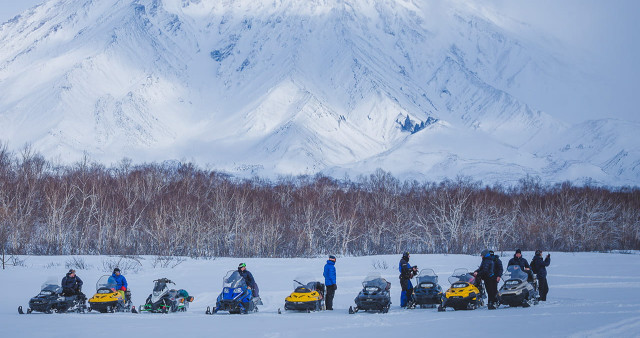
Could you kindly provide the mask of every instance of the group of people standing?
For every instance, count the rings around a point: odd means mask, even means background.
[[[498,284],[502,278],[503,270],[503,265],[499,257],[491,250],[486,249],[481,252],[482,261],[479,268],[472,274],[482,279],[486,289],[488,297],[488,309],[495,309],[498,302]],[[517,249],[513,258],[508,261],[508,266],[517,265],[529,275],[529,279],[533,281],[533,272],[537,276],[539,288],[540,301],[545,301],[549,290],[548,284],[546,279],[547,273],[546,269],[550,264],[550,253],[543,259],[541,250],[536,250],[533,258],[530,264],[522,257],[521,249]]]

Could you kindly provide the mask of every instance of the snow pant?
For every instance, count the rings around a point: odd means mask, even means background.
[[[402,290],[400,300],[400,306],[403,307],[407,306],[407,302],[408,300],[413,298],[413,287],[411,282],[409,279],[401,278],[400,279],[401,288]]]
[[[549,290],[548,283],[546,277],[540,277],[538,278],[539,288],[540,300],[542,301],[546,301],[546,298]]]
[[[488,302],[491,303],[495,303],[498,301],[497,296],[498,292],[497,287],[498,283],[496,279],[496,277],[488,277],[490,278],[483,279],[487,293],[488,297]]]
[[[259,288],[257,284],[258,283],[254,283],[251,287],[252,287],[252,297],[259,297]]]
[[[337,284],[332,284],[334,285],[327,285],[326,288],[325,305],[327,310],[333,310],[333,301],[336,289],[337,289]]]

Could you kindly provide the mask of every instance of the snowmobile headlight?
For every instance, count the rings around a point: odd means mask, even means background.
[[[233,291],[233,293],[240,293],[242,292],[242,288],[235,288]]]

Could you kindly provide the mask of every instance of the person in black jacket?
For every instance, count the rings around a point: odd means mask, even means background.
[[[257,284],[252,274],[246,268],[246,264],[244,263],[240,263],[238,267],[238,271],[241,276],[243,277],[248,288],[252,289],[253,297],[259,297],[259,289]]]
[[[497,289],[497,279],[495,275],[495,263],[494,259],[491,255],[491,253],[487,248],[481,252],[482,260],[480,267],[472,275],[479,277],[484,281],[485,287],[487,291],[488,297],[488,309],[495,309],[496,307],[498,290]]]
[[[62,280],[61,285],[63,289],[63,295],[66,296],[80,295],[84,297],[84,295],[81,291],[83,283],[83,281],[76,275],[76,271],[74,269],[70,269],[69,271]]]
[[[508,265],[509,266],[516,265],[520,266],[521,270],[527,273],[529,277],[529,282],[533,281],[533,275],[529,264],[526,259],[522,258],[522,254],[520,249],[516,249],[515,253],[513,258],[509,260]]]
[[[546,280],[547,274],[546,267],[550,266],[550,254],[547,254],[546,258],[543,260],[541,250],[536,250],[534,257],[532,260],[530,265],[532,270],[536,275],[538,280],[539,288],[540,300],[545,302],[549,289],[547,279]]]

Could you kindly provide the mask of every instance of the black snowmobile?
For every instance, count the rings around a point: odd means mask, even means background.
[[[442,303],[443,292],[442,288],[438,283],[438,278],[433,269],[422,269],[418,275],[416,276],[417,284],[414,289],[414,303],[421,308],[430,307],[435,307]]]
[[[86,309],[86,297],[81,293],[77,295],[66,296],[62,294],[63,289],[57,282],[55,279],[50,279],[42,284],[40,293],[29,300],[29,307],[26,312],[28,314],[32,313],[33,311],[46,313],[49,314],[54,312],[59,313],[71,312],[84,313]],[[24,313],[22,306],[18,306],[18,312],[23,315]]]
[[[152,294],[147,297],[146,303],[138,308],[140,312],[162,313],[175,312],[186,312],[189,306],[189,303],[193,301],[194,297],[189,295],[187,291],[183,289],[178,290],[169,288],[168,284],[175,284],[174,282],[166,278],[161,278],[154,281],[154,288]],[[132,309],[132,312],[137,313],[136,309]]]
[[[391,284],[381,277],[380,273],[372,272],[363,280],[363,288],[355,299],[356,307],[349,307],[349,313],[353,314],[361,310],[366,311],[375,311],[385,313],[387,313],[391,304],[390,290]]]
[[[501,304],[505,304],[511,307],[516,307],[518,306],[527,307],[538,304],[539,295],[537,285],[537,281],[534,275],[529,276],[519,265],[512,265],[507,267],[507,271],[505,274],[505,281],[499,291],[500,299]]]

